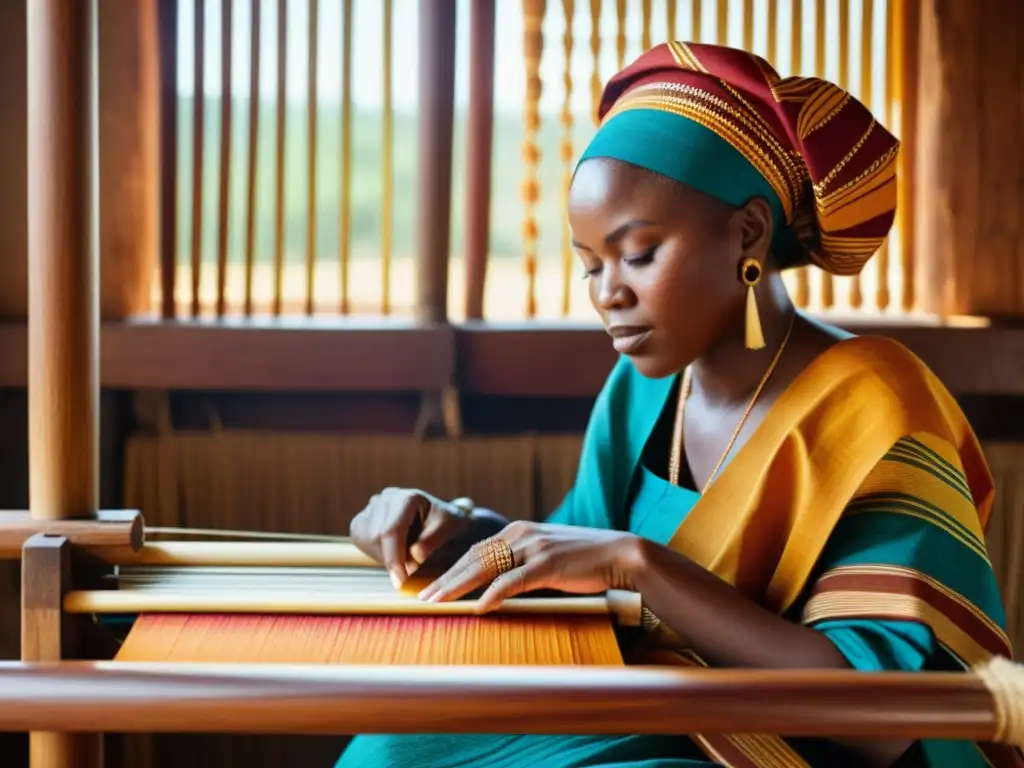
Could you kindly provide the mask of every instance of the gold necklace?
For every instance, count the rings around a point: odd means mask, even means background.
[[[788,329],[774,357],[756,389],[725,450],[701,491],[702,495],[706,493],[732,449],[744,425],[776,366],[789,341],[795,323],[796,311],[791,317]],[[684,372],[677,404],[670,455],[669,470],[669,481],[674,485],[679,485],[682,451],[683,416],[691,385],[691,370],[689,366]]]

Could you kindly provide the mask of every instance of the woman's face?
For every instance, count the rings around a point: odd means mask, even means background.
[[[569,195],[568,210],[575,248],[583,264],[592,302],[619,352],[628,356],[641,373],[654,379],[672,375],[705,354],[730,327],[741,327],[746,287],[739,281],[739,269],[749,237],[748,216],[711,197],[631,165],[611,160],[586,160],[576,172]]]

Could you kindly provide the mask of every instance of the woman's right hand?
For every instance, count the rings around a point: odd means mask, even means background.
[[[387,488],[372,497],[366,507],[353,518],[350,528],[350,534],[354,544],[362,551],[383,565],[389,572],[397,590],[404,584],[409,576],[444,544],[466,533],[469,527],[469,517],[452,504],[439,500],[420,490],[397,488]]]

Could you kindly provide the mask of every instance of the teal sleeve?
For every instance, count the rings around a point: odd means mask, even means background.
[[[978,595],[977,601],[998,621],[1002,619],[997,599],[992,599],[986,587],[990,576],[986,568],[978,568],[973,553],[965,552],[946,532],[918,517],[876,509],[851,515],[840,520],[815,570],[818,575],[840,567],[870,565],[897,566],[925,573],[963,594]],[[844,655],[854,668],[867,671],[918,671],[950,667],[951,660],[932,629],[923,622],[907,619],[864,616],[820,620],[810,625],[826,635]]]
[[[896,565],[928,569],[932,553],[943,548],[942,533],[934,526],[914,517],[879,510],[846,516],[840,521],[824,551],[816,569],[818,575],[845,565],[871,564]],[[832,641],[853,667],[863,671],[921,671],[928,667],[940,650],[935,634],[927,625],[913,620],[864,618],[859,617],[819,621],[812,625]]]
[[[574,486],[567,493],[561,502],[550,515],[546,518],[545,522],[553,524],[572,525],[574,517]]]
[[[920,671],[925,668],[929,659],[934,657],[937,650],[936,638],[928,626],[910,621],[849,619],[823,622],[816,626],[844,655],[853,668],[863,671]]]

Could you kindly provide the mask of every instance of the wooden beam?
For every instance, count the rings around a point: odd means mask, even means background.
[[[617,356],[606,333],[599,326],[553,322],[522,324],[469,323],[460,327],[456,337],[457,383],[461,393],[506,396],[540,396],[567,397],[596,395],[616,361]]]
[[[401,321],[367,322],[352,320],[317,322],[300,318],[293,326],[285,321],[205,322],[201,321],[109,323],[102,327],[101,361],[102,385],[106,388],[139,389],[178,389],[264,391],[418,391],[442,388],[449,383],[454,363],[453,333],[449,327],[430,327]],[[24,387],[28,375],[25,366],[26,331],[24,325],[0,325],[0,386]]]
[[[960,739],[986,741],[1008,737],[1000,722],[1021,669],[1005,661],[983,676],[975,672],[919,673],[884,672],[868,675],[852,670],[715,670],[657,666],[625,668],[581,666],[552,669],[541,666],[314,665],[285,667],[275,664],[94,663],[69,661],[56,666],[0,662],[0,732],[41,724],[53,728],[101,727],[108,732],[264,733],[313,734],[399,733],[672,734],[753,732],[795,736]],[[1005,692],[994,695],[992,678],[1007,678]]]
[[[29,511],[14,511],[0,510],[0,560],[20,558],[27,542],[40,534],[59,535],[67,539],[70,544],[87,552],[99,553],[105,550],[114,549],[138,552],[144,543],[144,529],[142,516],[138,511],[128,510],[100,511],[94,520],[44,520],[33,518]]]
[[[422,322],[441,323],[447,320],[448,275],[450,229],[456,29],[456,0],[419,0],[419,60],[418,73],[419,111],[417,257],[417,315]]]
[[[69,652],[74,640],[63,617],[63,598],[70,585],[70,542],[64,537],[36,534],[25,542],[22,558],[21,658],[25,662],[59,662]],[[30,768],[100,768],[103,764],[102,740],[99,734],[42,732],[32,731],[30,735]]]
[[[499,323],[474,322],[437,327],[394,321],[300,322],[295,324],[247,322],[136,322],[104,324],[102,331],[101,379],[103,388],[265,392],[411,392],[441,389],[454,377],[465,394],[509,396],[586,397],[596,395],[616,357],[603,330],[596,325],[561,322]],[[977,327],[933,324],[844,322],[839,324],[859,334],[879,334],[897,339],[925,360],[956,395],[990,395],[1024,397],[1024,326]],[[23,388],[27,384],[25,325],[0,324],[0,387]]]
[[[460,391],[467,394],[510,396],[593,396],[598,393],[616,358],[604,330],[591,326],[573,326],[561,323],[500,325],[481,323],[458,326],[456,337],[456,358],[459,368],[457,380]],[[839,325],[859,335],[883,335],[901,342],[924,361],[955,395],[971,394],[1024,396],[1024,327],[976,327],[932,326],[897,323],[846,322]]]

